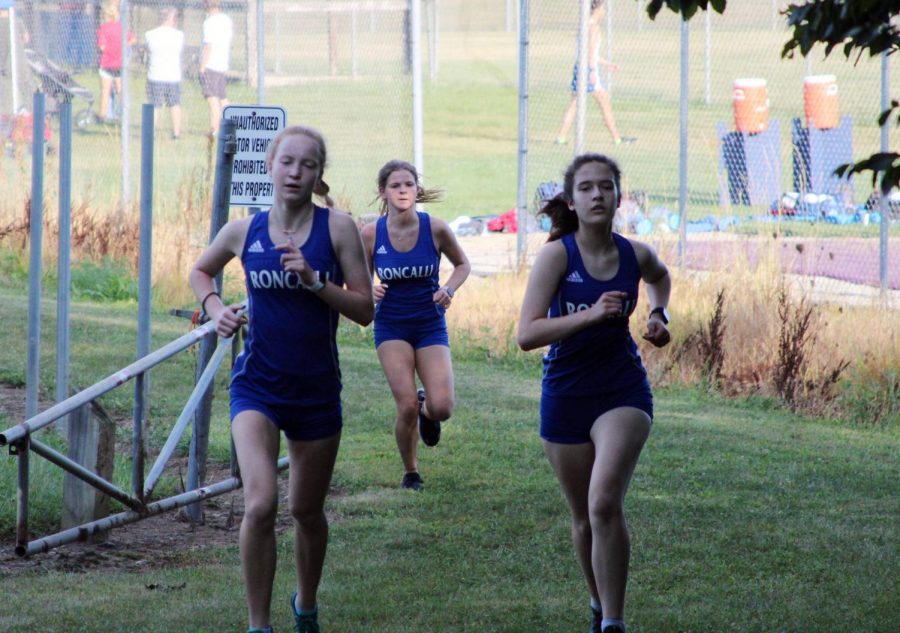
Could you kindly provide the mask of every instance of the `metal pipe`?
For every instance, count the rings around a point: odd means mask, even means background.
[[[16,42],[18,42],[15,29],[16,20],[15,13],[15,7],[9,7],[9,26],[10,60],[11,92],[12,111],[14,115],[19,111],[18,54]]]
[[[27,546],[17,544],[15,551],[18,556],[23,557],[43,552],[68,543],[87,540],[91,535],[113,528],[132,523],[145,518],[235,490],[241,486],[241,482],[238,478],[232,477],[215,484],[183,493],[149,504],[144,512],[127,511],[65,530],[27,543]],[[283,457],[277,461],[277,468],[280,472],[289,466],[289,457]]]
[[[151,318],[152,263],[152,216],[153,196],[154,108],[153,104],[142,104],[141,136],[140,195],[139,264],[139,279],[137,333],[137,358],[144,358],[150,352]],[[136,377],[134,387],[132,443],[132,491],[135,497],[143,501],[142,493],[144,484],[144,422],[149,416],[149,373],[143,372]]]
[[[351,76],[355,78],[358,74],[357,61],[357,12],[354,6],[351,12]]]
[[[58,210],[59,236],[58,240],[57,333],[56,350],[57,354],[56,393],[56,401],[60,402],[68,397],[69,381],[69,357],[71,266],[71,205],[72,161],[72,102],[67,99],[60,104],[59,115],[60,136],[59,149],[59,191]]]
[[[26,419],[37,414],[38,404],[40,349],[40,308],[42,277],[42,247],[43,201],[45,100],[44,94],[36,91],[33,97],[32,162],[32,173],[30,211],[30,242],[27,353],[26,388]]]
[[[122,41],[121,45],[122,57],[121,78],[122,92],[120,96],[121,102],[120,137],[122,166],[121,171],[121,202],[123,208],[131,200],[130,187],[130,140],[129,136],[130,120],[130,84],[128,71],[130,63],[130,47],[128,42],[129,24],[129,0],[120,0],[120,18]],[[106,112],[100,115],[105,116]]]
[[[422,0],[411,0],[410,46],[411,50],[413,133],[413,162],[420,175],[424,172],[423,125],[423,108],[422,59],[420,38],[421,34]]]
[[[880,232],[879,263],[880,293],[883,301],[887,300],[889,284],[888,276],[889,220],[889,207],[886,192],[882,190],[880,198]],[[882,52],[881,57],[881,111],[886,111],[890,107],[889,87],[889,60],[887,52]],[[885,153],[889,152],[889,119],[886,119],[880,130],[880,151]]]
[[[613,22],[614,0],[606,0],[606,58],[609,62],[613,62],[613,31],[614,27]],[[613,72],[611,68],[607,66],[606,71],[607,91],[611,98],[612,95],[613,77]],[[598,62],[597,71],[597,76],[600,77],[600,67]]]
[[[518,60],[519,70],[519,110],[518,133],[518,151],[517,216],[517,255],[516,262],[517,270],[523,266],[526,254],[527,242],[526,238],[527,218],[527,163],[528,141],[528,62],[529,40],[529,0],[520,0],[519,29],[519,56]]]
[[[145,357],[133,363],[76,394],[17,425],[6,430],[0,436],[0,446],[11,444],[18,441],[37,430],[48,425],[86,403],[95,399],[131,379],[142,372],[164,361],[179,352],[195,344],[210,332],[214,332],[215,323],[211,321],[187,333]]]
[[[33,438],[30,438],[31,450],[90,485],[135,511],[140,511],[144,506],[139,500],[132,497],[123,490],[52,448]]]
[[[710,105],[711,101],[711,14],[711,10],[705,10],[705,50],[704,54],[705,66],[705,91],[704,100],[706,105]]]
[[[257,44],[257,104],[263,104],[265,101],[265,23],[263,0],[257,0],[256,12],[257,30],[256,40]]]
[[[686,246],[686,237],[688,185],[688,109],[689,55],[689,22],[683,18],[681,22],[681,51],[680,74],[680,126],[679,149],[679,217],[680,221],[679,234],[678,259],[679,266],[683,264]]]
[[[29,451],[30,437],[24,437],[14,445],[14,453],[18,456],[17,469],[17,510],[16,533],[16,550],[23,545],[28,542],[28,508],[29,498],[30,458]]]
[[[145,481],[142,500],[149,499],[158,480],[162,473],[167,462],[176,448],[185,428],[192,418],[194,412],[204,395],[222,362],[226,350],[230,349],[232,336],[227,339],[220,340],[215,352],[197,382],[183,410],[159,454]]]
[[[578,48],[576,105],[576,113],[575,154],[584,153],[586,124],[587,88],[589,77],[589,70],[588,66],[589,60],[589,41],[590,0],[581,0],[580,7],[580,15],[578,41]]]

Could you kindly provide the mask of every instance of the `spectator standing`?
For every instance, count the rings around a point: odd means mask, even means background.
[[[165,105],[170,109],[172,125],[172,138],[177,140],[181,135],[182,112],[180,102],[180,86],[182,78],[182,55],[184,44],[184,33],[176,27],[177,11],[173,8],[164,8],[160,15],[160,26],[147,32],[145,38],[149,54],[147,85],[147,98],[154,106],[154,125],[158,126],[160,109]]]
[[[214,137],[218,130],[223,110],[228,104],[226,96],[226,74],[229,69],[231,44],[233,36],[233,26],[231,18],[221,11],[219,0],[205,0],[204,4],[207,14],[202,27],[203,42],[200,66],[200,81],[202,92],[209,105],[210,125],[210,136]]]
[[[114,89],[116,94],[121,95],[122,89],[121,73],[122,69],[122,27],[120,19],[118,6],[113,2],[109,2],[102,9],[103,21],[97,32],[97,43],[99,54],[99,72],[101,87],[100,110],[99,116],[106,121],[118,118],[116,112],[111,112],[111,99]],[[127,36],[129,45],[134,44],[135,38],[130,31]]]

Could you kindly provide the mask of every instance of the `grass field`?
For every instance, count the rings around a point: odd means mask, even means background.
[[[853,414],[839,420],[792,415],[767,391],[778,333],[776,274],[738,269],[710,281],[679,274],[676,278],[674,344],[647,363],[672,386],[656,389],[656,420],[626,502],[634,545],[627,608],[629,632],[825,632],[853,630],[890,633],[899,630],[900,558],[897,554],[900,470],[896,320],[883,310],[831,306],[816,312],[807,388],[813,399],[828,369],[845,357],[852,361],[840,405]],[[540,356],[514,351],[510,338],[524,281],[520,278],[472,279],[450,314],[459,404],[439,446],[420,455],[427,490],[419,496],[398,490],[401,469],[393,437],[393,406],[367,330],[343,323],[339,332],[344,383],[345,430],[328,511],[333,531],[320,597],[325,633],[586,631],[588,597],[569,542],[568,512],[537,438]],[[0,454],[0,631],[62,630],[75,632],[242,631],[246,621],[235,534],[229,543],[200,548],[179,546],[188,526],[174,523],[165,565],[90,568],[35,562],[29,569],[13,564],[16,457]],[[517,89],[514,33],[480,30],[477,11],[461,11],[462,2],[447,2],[462,30],[442,33],[439,78],[425,83],[425,169],[429,185],[446,189],[446,201],[429,209],[440,217],[505,211],[515,203]],[[361,79],[269,88],[268,101],[286,106],[290,122],[312,123],[327,132],[331,163],[327,178],[343,207],[366,211],[378,165],[409,150],[407,83]],[[177,144],[167,137],[164,116],[155,161],[157,265],[152,349],[185,333],[188,323],[165,313],[184,298],[184,269],[207,240],[205,201],[210,185],[205,106],[192,86],[185,97],[189,133]],[[621,78],[614,85],[614,104],[622,126],[641,140],[618,153],[632,188],[658,187],[658,200],[671,205],[672,179],[677,182],[675,32],[647,25],[616,37]],[[736,75],[766,74],[784,136],[788,117],[796,115],[800,61],[781,73],[771,71],[785,34],[760,24],[719,27],[726,56],[715,72],[717,90],[710,106],[702,102],[701,69],[692,67],[691,217],[736,212],[716,205],[714,122],[730,118],[730,82]],[[77,267],[71,329],[72,386],[85,387],[135,359],[135,309],[129,285],[134,243],[122,243],[119,261]],[[534,183],[557,176],[573,150],[551,143],[566,101],[572,36],[551,19],[533,45],[543,48],[546,64],[533,68],[531,178]],[[25,384],[27,246],[13,232],[0,253],[0,383]],[[96,126],[75,134],[75,203],[101,222],[116,210],[119,173],[117,128]],[[719,282],[728,290],[725,371],[738,398],[722,400],[692,365],[691,336],[707,327]],[[150,447],[158,449],[188,396],[195,357],[184,353],[151,373]],[[864,148],[875,142],[874,122],[877,76],[871,61],[839,80]],[[34,456],[31,524],[35,536],[55,531],[61,504],[61,474]],[[55,374],[55,303],[51,300],[54,264],[46,267],[41,349],[41,392],[50,398]],[[116,483],[129,489],[131,383],[102,398],[120,420]],[[0,228],[23,217],[27,161],[3,159],[0,181],[11,193],[0,208]],[[293,582],[290,533],[281,532],[274,612],[276,632],[291,630],[287,602]],[[210,458],[219,468],[228,463],[227,375],[217,376]],[[604,151],[608,140],[594,107],[589,118],[589,144]],[[56,155],[47,157],[48,217],[55,217]],[[830,235],[876,236],[875,227],[827,227]],[[233,102],[253,102],[255,90],[234,85]],[[747,16],[748,2],[728,3],[738,22]],[[178,473],[171,469],[161,487],[178,488]],[[798,234],[818,235],[819,225],[797,225]],[[726,46],[729,38],[754,43],[756,49]],[[496,2],[485,17],[496,25],[500,11]],[[0,408],[1,429],[17,423]],[[116,550],[127,557],[130,543],[118,541]],[[815,72],[841,68],[815,61]],[[691,44],[702,44],[699,20]],[[81,82],[92,87],[97,77],[85,73]],[[60,446],[53,430],[41,438]],[[131,165],[137,174],[137,135]]]
[[[878,430],[792,416],[757,401],[727,403],[690,389],[657,391],[655,428],[643,455],[627,503],[634,545],[628,612],[630,631],[841,631],[850,620],[861,630],[891,632],[900,625],[895,607],[900,571],[896,554],[899,438],[895,427]],[[346,427],[328,510],[332,520],[331,544],[320,597],[324,630],[331,632],[486,631],[576,631],[586,628],[587,595],[568,541],[568,514],[536,434],[540,373],[538,358],[488,360],[469,349],[456,349],[458,407],[439,447],[420,455],[427,490],[419,496],[398,490],[400,468],[392,433],[393,407],[367,333],[354,326],[341,326]],[[83,573],[10,570],[0,561],[0,591],[8,607],[0,611],[0,630],[9,631],[240,631],[244,616],[235,534],[233,544],[169,554],[166,568],[124,571],[96,567]],[[74,307],[73,339],[92,341],[73,353],[73,374],[86,383],[128,362],[133,353],[133,307],[79,304]],[[151,374],[153,435],[157,447],[187,393],[192,358],[185,354]],[[24,300],[19,293],[1,292],[0,313],[8,326],[0,340],[5,367],[20,345]],[[280,535],[274,623],[278,632],[290,629],[286,600],[291,590],[290,536]],[[211,454],[218,462],[227,459],[224,382],[218,382]],[[59,476],[34,459],[37,497],[58,503]],[[185,329],[178,320],[156,313],[154,347]],[[7,500],[14,487],[15,457],[0,456],[0,485]],[[127,385],[103,401],[118,415],[128,415],[132,390]],[[11,547],[12,504],[0,506],[4,558]],[[32,511],[35,529],[43,529],[59,507],[39,506]],[[117,465],[120,481],[130,472],[126,459]],[[8,368],[3,381],[16,382],[20,370]],[[173,523],[173,544],[186,525]]]
[[[446,200],[433,211],[443,217],[503,212],[515,205],[518,112],[517,33],[496,28],[502,21],[502,7],[494,7],[482,16],[465,2],[452,2],[442,9],[436,77],[430,78],[426,51],[424,92],[425,172],[429,184],[446,190]],[[300,28],[319,28],[287,14],[279,31],[269,32],[267,102],[286,108],[289,122],[314,125],[324,131],[331,151],[328,179],[342,206],[358,214],[372,209],[376,169],[390,157],[411,157],[411,78],[403,72],[399,30],[388,23],[372,32],[360,26],[357,76],[350,76],[349,33],[338,31],[336,76],[325,71],[326,33],[313,30],[292,47],[289,37]],[[731,86],[737,77],[762,76],[769,82],[771,120],[781,126],[781,179],[783,191],[792,190],[790,118],[802,115],[802,76],[807,72],[836,74],[840,86],[841,114],[852,118],[855,159],[878,150],[879,60],[864,59],[855,64],[835,54],[825,61],[817,50],[809,61],[779,59],[786,31],[772,27],[771,8],[745,1],[730,3],[725,15],[714,17],[710,39],[709,100],[705,98],[707,81],[703,20],[692,21],[689,134],[689,218],[760,213],[759,209],[719,207],[720,172],[716,124],[732,129]],[[614,109],[621,131],[640,138],[634,145],[614,148],[593,102],[587,113],[587,149],[611,152],[622,162],[627,188],[647,192],[651,204],[677,208],[678,158],[678,28],[676,19],[666,11],[653,23],[637,21],[630,3],[615,3],[611,50],[603,49],[622,68],[611,77]],[[553,144],[567,102],[573,55],[574,3],[543,3],[532,10],[529,73],[529,133],[528,201],[538,182],[559,178],[574,148]],[[184,80],[185,138],[176,144],[168,138],[169,120],[162,116],[155,160],[155,207],[159,218],[179,213],[173,205],[174,191],[183,186],[195,187],[210,180],[206,106],[194,81]],[[101,210],[115,207],[119,198],[120,168],[118,126],[92,126],[75,134],[73,194]],[[131,81],[131,173],[136,198],[138,177],[140,104],[144,98],[143,69],[136,68]],[[232,103],[254,103],[256,88],[239,82],[229,86]],[[11,187],[27,173],[28,166],[4,160],[1,175]],[[863,202],[871,189],[864,178],[855,180],[854,202]],[[48,158],[48,196],[55,190],[55,157]],[[86,72],[76,77],[84,85],[96,91],[96,75]],[[890,88],[896,95],[899,75],[893,72]],[[898,131],[891,130],[891,146],[896,145]]]

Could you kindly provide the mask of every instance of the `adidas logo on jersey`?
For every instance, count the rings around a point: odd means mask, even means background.
[[[377,249],[376,254],[388,254],[384,245],[382,245]]]
[[[248,247],[248,253],[263,253],[264,249],[259,240],[257,240]]]
[[[583,280],[578,271],[576,270],[569,274],[566,278],[566,282],[579,283],[583,283]]]

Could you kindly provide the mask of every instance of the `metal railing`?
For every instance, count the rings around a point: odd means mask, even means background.
[[[33,434],[131,380],[144,377],[149,370],[203,340],[214,332],[215,324],[209,321],[61,402],[0,433],[0,447],[9,446],[10,454],[17,456],[17,490],[16,555],[24,557],[76,541],[82,541],[101,531],[135,522],[160,513],[182,507],[235,490],[242,485],[235,467],[231,477],[216,483],[200,487],[148,503],[184,431],[210,385],[232,343],[233,337],[220,340],[209,362],[205,367],[148,475],[144,478],[140,469],[132,469],[132,489],[141,493],[130,494],[113,483],[94,473],[56,450],[34,438]],[[30,541],[28,527],[30,452],[35,453],[125,506],[128,510]],[[135,450],[141,451],[143,435],[138,431],[135,435]],[[278,470],[288,467],[288,457],[278,460]]]

